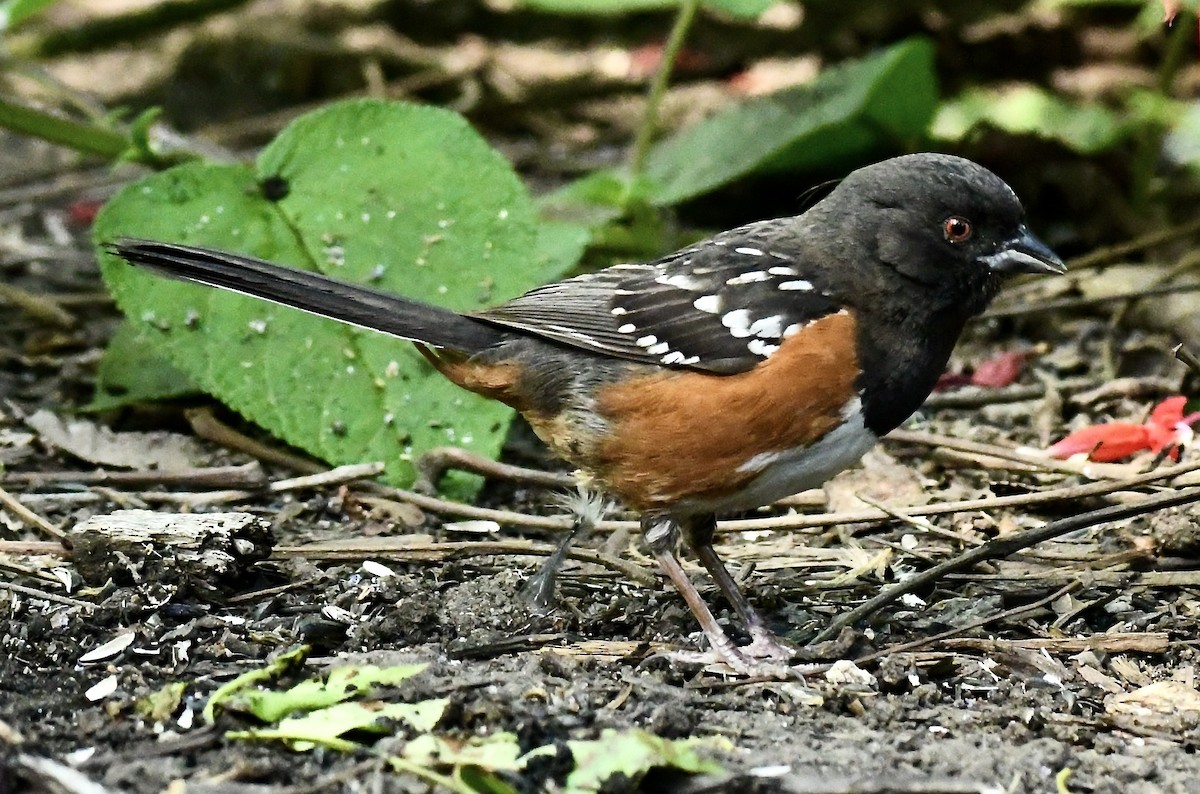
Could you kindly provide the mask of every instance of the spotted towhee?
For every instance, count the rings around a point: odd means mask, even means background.
[[[168,276],[240,292],[416,342],[431,364],[457,385],[515,407],[554,451],[579,468],[584,482],[601,488],[641,513],[645,540],[724,661],[742,671],[790,655],[739,590],[712,546],[716,514],[751,509],[819,484],[851,464],[919,407],[937,380],[966,321],[986,306],[1009,273],[1063,273],[1063,261],[1027,230],[1019,198],[998,176],[968,160],[940,154],[916,154],[892,159],[852,172],[829,195],[800,216],[757,222],[718,235],[652,262],[620,265],[548,285],[481,313],[467,315],[246,257],[197,247],[124,239],[110,246],[120,257]],[[681,534],[744,622],[752,642],[740,649],[730,640],[680,566],[675,550]]]

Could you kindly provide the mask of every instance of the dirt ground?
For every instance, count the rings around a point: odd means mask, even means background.
[[[1198,616],[1194,507],[1084,530],[957,576],[893,604],[858,627],[839,657],[864,660],[853,675],[819,671],[803,680],[747,682],[675,663],[663,649],[695,647],[700,638],[681,601],[663,587],[632,584],[599,565],[569,563],[560,581],[558,606],[541,616],[518,593],[538,558],[504,555],[416,563],[360,551],[393,572],[297,556],[258,563],[214,593],[171,575],[83,587],[53,555],[5,555],[0,602],[5,629],[0,657],[0,715],[5,727],[2,783],[9,790],[57,790],[31,759],[56,759],[108,791],[211,791],[422,790],[423,782],[386,771],[371,758],[228,740],[223,731],[240,726],[232,715],[207,728],[192,717],[218,685],[301,643],[312,646],[311,670],[349,659],[384,664],[421,659],[432,663],[408,698],[436,692],[453,703],[442,728],[454,736],[513,730],[526,748],[594,736],[604,728],[641,727],[663,737],[718,736],[730,744],[714,751],[728,776],[650,779],[643,790],[846,792],[1052,792],[1061,773],[1070,792],[1185,792],[1195,788],[1200,715],[1194,681]],[[1012,387],[941,392],[905,429],[989,442],[1040,445],[1038,427],[1064,411],[1134,415],[1181,377],[1162,339],[1139,332],[1098,333],[1095,321],[1082,318],[1047,329],[1037,323],[978,323],[955,357],[957,369],[1018,347],[1033,350],[1032,364]],[[724,550],[777,630],[798,644],[878,588],[989,538],[1105,503],[1096,497],[1046,507],[972,511],[932,519],[936,533],[899,521],[728,537]],[[5,487],[58,526],[123,508],[188,509],[154,502],[164,489],[93,487],[30,480],[33,472],[95,470],[46,443],[26,422],[39,409],[61,412],[86,396],[98,346],[116,323],[115,311],[96,296],[76,312],[82,325],[68,332],[48,331],[30,316],[8,311],[3,321]],[[895,505],[1019,494],[1081,481],[1080,477],[911,443],[883,445],[894,456],[838,478],[806,510],[843,510],[865,488]],[[246,511],[268,519],[282,548],[355,539],[448,542],[470,538],[480,527],[419,512],[410,527],[363,503],[361,490],[334,485],[285,496],[246,495],[218,509]],[[59,247],[35,229],[27,237],[56,251],[52,266],[24,266],[14,282],[30,290],[97,296],[100,288],[86,247]],[[500,482],[485,491],[484,505],[554,513],[550,492]],[[174,410],[110,415],[117,430],[186,431]],[[188,684],[179,707],[158,721],[138,714],[136,702],[173,681]],[[570,766],[560,758],[528,771],[517,784],[524,791],[551,789]],[[1114,385],[1098,371],[1105,345],[1142,372]],[[587,544],[626,555],[650,568],[635,539],[620,534],[597,537]],[[1002,395],[1036,387],[1069,380],[1072,392],[1007,403]],[[201,441],[202,464],[246,464],[247,457]],[[130,632],[128,647],[85,664],[83,654]],[[6,511],[8,538],[35,537]],[[92,702],[85,692],[111,676],[116,688]],[[54,582],[61,575],[75,585],[64,603]],[[27,217],[31,223],[59,212],[41,205]],[[271,480],[295,473],[268,465]],[[519,538],[519,527],[488,535]]]
[[[310,646],[304,675],[344,663],[430,663],[403,689],[402,699],[449,698],[438,732],[458,740],[512,731],[523,748],[558,747],[507,782],[520,791],[559,791],[572,767],[566,743],[636,727],[665,738],[714,737],[704,751],[726,771],[692,776],[656,770],[637,784],[611,777],[605,790],[823,794],[1029,792],[1140,794],[1200,791],[1200,692],[1195,681],[1200,620],[1200,509],[1191,505],[1096,525],[958,572],[884,606],[815,656],[805,677],[748,680],[683,662],[672,653],[704,642],[681,600],[658,578],[635,581],[607,561],[619,556],[644,575],[654,567],[633,532],[601,532],[580,544],[599,556],[566,563],[551,610],[535,609],[520,590],[557,536],[545,529],[433,509],[350,481],[275,491],[220,483],[173,485],[101,480],[102,462],[63,449],[45,418],[68,420],[91,399],[100,355],[120,320],[99,279],[80,207],[109,195],[128,173],[81,167],[49,150],[8,137],[1,148],[10,182],[0,188],[0,282],[52,300],[70,314],[70,324],[3,299],[0,317],[0,488],[53,525],[67,529],[124,508],[177,512],[240,511],[266,520],[276,554],[210,579],[125,558],[108,580],[84,582],[70,559],[10,503],[0,509],[0,647],[0,792],[401,792],[430,790],[427,780],[394,771],[371,752],[295,751],[279,743],[236,740],[226,734],[252,723],[228,712],[209,727],[199,714],[217,687],[292,648]],[[1113,303],[1048,312],[1039,303],[1094,292],[1076,282],[1041,292],[1022,287],[997,303],[1010,309],[973,323],[951,362],[952,374],[969,373],[1007,353],[1022,352],[1014,380],[996,387],[950,384],[864,464],[793,504],[745,517],[792,516],[792,526],[727,533],[718,548],[780,635],[801,646],[866,598],[975,546],[1067,517],[1198,483],[1195,471],[1164,482],[1120,486],[1125,478],[1177,462],[1150,456],[1085,472],[1036,453],[1071,429],[1112,417],[1140,421],[1159,398],[1196,392],[1197,379],[1169,354],[1175,338],[1146,317],[1180,310],[1145,300],[1113,323]],[[191,396],[179,402],[82,416],[121,434],[147,432],[183,450],[194,469],[253,465],[253,456],[196,436],[183,411],[212,403]],[[488,481],[478,505],[496,511],[558,516],[556,491],[501,478]],[[1097,482],[1116,483],[1106,492],[1036,503],[1032,494]],[[1004,498],[1005,502],[921,518],[925,504]],[[165,712],[146,713],[146,698],[177,682],[187,686]],[[284,463],[266,461],[258,475],[268,484],[304,473]],[[276,443],[217,406],[216,418],[274,448]],[[1159,252],[1168,263],[1196,243],[1182,233]],[[723,623],[737,624],[713,587],[702,588]],[[548,466],[517,432],[514,457]],[[535,159],[509,137],[498,136],[515,161]],[[821,521],[825,514],[858,516],[850,522]],[[894,514],[862,517],[883,502]],[[104,444],[145,443],[119,434]],[[1200,460],[1191,448],[1179,464]]]

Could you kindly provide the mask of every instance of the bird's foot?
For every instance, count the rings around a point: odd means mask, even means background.
[[[741,654],[751,660],[770,660],[788,662],[797,656],[798,651],[769,632],[754,633],[751,644],[737,649]]]
[[[798,651],[770,634],[756,636],[749,645],[738,647],[731,642],[715,643],[707,651],[673,651],[668,654],[668,658],[677,663],[700,666],[711,672],[740,675],[748,677],[803,681],[805,676],[824,669],[824,665],[796,664],[792,662]]]

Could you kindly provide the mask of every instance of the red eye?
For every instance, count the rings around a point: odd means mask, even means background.
[[[943,226],[944,235],[946,240],[951,243],[960,243],[964,242],[970,238],[973,232],[973,228],[970,221],[960,216],[951,216],[944,221]]]

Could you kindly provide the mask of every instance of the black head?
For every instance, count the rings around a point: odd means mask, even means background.
[[[870,240],[872,258],[898,275],[900,284],[906,283],[921,289],[937,302],[957,305],[970,314],[980,312],[998,291],[1002,277],[1017,273],[1061,273],[1066,270],[1061,260],[1025,227],[1023,206],[1012,189],[991,171],[967,159],[943,154],[924,153],[897,157],[860,169],[850,174],[822,204],[827,218],[846,231],[855,230],[855,239]],[[830,212],[841,217],[829,218]]]

